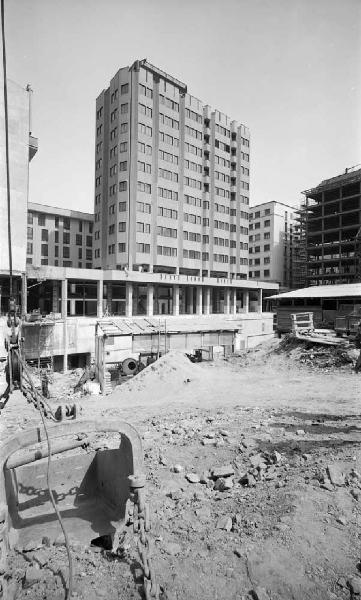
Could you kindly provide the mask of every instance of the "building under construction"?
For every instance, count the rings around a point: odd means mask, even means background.
[[[359,165],[345,170],[343,174],[323,181],[315,188],[303,192],[305,196],[305,206],[303,210],[303,225],[305,229],[307,260],[307,285],[320,285],[352,283],[358,280],[360,275],[357,257],[357,235],[361,225],[361,197],[360,193],[361,179],[361,169]]]

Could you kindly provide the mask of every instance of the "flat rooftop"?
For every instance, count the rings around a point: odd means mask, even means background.
[[[74,218],[81,220],[94,221],[94,214],[58,207],[47,205],[37,204],[39,203],[28,202],[28,211],[67,217]]]
[[[289,292],[271,296],[267,299],[280,299],[313,298],[334,298],[361,297],[361,283],[354,283],[350,284],[322,285],[298,289]]]

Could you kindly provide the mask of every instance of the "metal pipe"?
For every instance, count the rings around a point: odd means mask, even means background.
[[[40,460],[49,456],[48,448],[45,446],[30,450],[28,449],[24,450],[16,456],[11,455],[6,462],[5,468],[12,469]],[[57,445],[53,444],[51,454],[52,456],[61,453],[89,444],[89,438],[87,437],[81,440],[60,441]]]

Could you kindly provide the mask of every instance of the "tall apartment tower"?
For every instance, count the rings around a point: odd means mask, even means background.
[[[249,241],[249,277],[253,279],[260,279],[279,283],[281,290],[293,288],[293,277],[294,229],[296,224],[295,215],[296,210],[294,206],[275,201],[269,201],[250,208]]]
[[[249,129],[190,95],[185,84],[143,60],[138,60],[130,67],[121,68],[112,79],[108,88],[99,95],[96,102],[95,181],[94,268],[134,270],[215,277],[225,276],[236,279],[246,279],[248,275],[249,164],[250,146]]]

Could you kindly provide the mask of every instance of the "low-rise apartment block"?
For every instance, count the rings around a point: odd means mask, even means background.
[[[293,288],[292,273],[294,243],[295,207],[276,201],[269,201],[250,208],[249,239],[249,278],[277,282],[283,288]]]
[[[39,266],[52,266],[85,268],[89,269],[93,267],[93,222],[94,218],[92,214],[33,203],[29,203],[27,215],[27,256],[26,261],[28,265]]]

